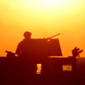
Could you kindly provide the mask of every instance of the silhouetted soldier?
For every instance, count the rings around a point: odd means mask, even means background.
[[[72,54],[75,59],[76,57],[81,56],[79,54],[84,51],[79,49],[79,48],[75,47],[72,51]]]
[[[77,59],[76,58],[81,56],[79,54],[84,51],[79,49],[81,48],[79,48],[75,47],[72,51],[72,57],[73,61],[72,64],[73,76],[73,82],[78,83],[79,83],[78,80],[78,75],[77,71],[78,73],[77,68],[77,61],[76,63]]]
[[[81,56],[79,55],[82,51],[83,53],[83,50],[79,50],[81,49],[76,47],[72,50],[72,56],[74,61],[73,66],[74,71],[76,72],[77,67],[76,66],[76,58]]]
[[[34,78],[34,76],[36,72],[36,64],[34,60],[33,49],[32,41],[31,37],[32,33],[28,31],[27,31],[22,35],[26,38],[22,40],[18,45],[17,49],[16,50],[16,54],[20,57],[21,61],[21,67],[22,73],[26,81],[26,78],[27,79],[31,79],[33,76]],[[28,83],[29,80],[27,80]]]
[[[32,45],[31,40],[31,34],[32,36],[31,32],[26,31],[26,32],[22,35],[26,38],[22,40],[18,45],[17,49],[16,50],[16,54],[21,57],[25,57],[29,55],[31,55],[32,51],[32,50],[31,46],[32,48],[31,43]]]

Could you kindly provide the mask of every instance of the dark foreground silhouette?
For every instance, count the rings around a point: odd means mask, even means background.
[[[18,45],[17,49],[16,50],[16,54],[19,56],[15,56],[15,53],[14,53],[7,51],[7,57],[3,58],[0,58],[0,85],[80,85],[83,83],[81,82],[85,83],[83,80],[84,76],[82,78],[82,76],[78,74],[77,62],[76,57],[83,51],[76,47],[72,50],[72,54],[73,56],[66,58],[48,58],[51,56],[62,56],[61,47],[60,49],[59,39],[49,39],[55,36],[45,39],[31,39],[31,33],[27,31],[24,34],[25,39],[21,41]],[[37,64],[41,64],[41,69],[40,74],[38,74],[36,73],[38,68],[37,69]]]
[[[2,57],[4,58],[0,58],[0,85],[45,85],[43,84],[48,85],[84,85],[85,83],[85,71],[84,66],[85,66],[84,62],[82,66],[82,64],[79,64],[75,65],[75,62],[73,58],[72,57],[64,58],[54,58],[50,59],[50,58],[45,61],[41,62],[42,65],[41,74],[36,74],[35,64],[37,64],[37,61],[34,65],[28,62],[28,60],[23,60],[23,59],[19,57],[15,58],[11,58],[5,57],[7,58]],[[78,61],[77,62],[78,64]]]

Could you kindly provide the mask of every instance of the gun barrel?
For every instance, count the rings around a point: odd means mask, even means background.
[[[46,39],[50,39],[59,35],[61,34],[59,33],[55,35],[48,38]]]

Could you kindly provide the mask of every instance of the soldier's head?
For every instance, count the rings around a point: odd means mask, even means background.
[[[25,39],[30,39],[32,34],[31,32],[27,31],[25,33],[24,31],[23,37],[24,35]]]

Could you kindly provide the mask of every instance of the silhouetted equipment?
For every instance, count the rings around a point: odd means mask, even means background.
[[[80,48],[74,48],[72,51],[73,56],[66,58],[50,58],[47,56],[62,56],[62,54],[60,46],[59,39],[51,39],[51,38],[56,36],[56,35],[49,38],[51,40],[45,39],[31,39],[31,44],[30,48],[32,48],[31,51],[29,50],[29,51],[27,49],[27,51],[28,53],[30,51],[33,54],[33,56],[27,56],[28,57],[32,57],[33,60],[28,60],[31,58],[25,58],[25,55],[23,59],[22,57],[17,57],[14,55],[16,54],[9,51],[5,51],[7,52],[7,57],[0,58],[0,80],[1,80],[0,84],[3,85],[75,85],[73,84],[78,85],[78,80],[76,76],[77,76],[77,69],[78,69],[76,65],[76,56],[77,56],[83,51],[78,49]],[[36,75],[36,68],[37,70],[36,65],[38,64],[42,64],[41,67],[42,65],[41,73],[40,75]],[[28,48],[30,46],[26,47]],[[4,84],[1,83],[4,82]]]
[[[41,62],[42,66],[41,73],[40,75],[36,75],[36,71],[34,76],[34,71],[32,69],[35,69],[33,65],[32,67],[33,64],[30,63],[30,65],[28,60],[24,60],[19,57],[14,57],[10,58],[6,57],[2,57],[4,58],[0,58],[0,81],[1,79],[4,80],[0,82],[0,85],[6,85],[6,84],[9,85],[43,85],[43,82],[46,85],[56,85],[58,84],[54,84],[55,83],[59,83],[59,84],[57,85],[62,85],[64,84],[60,84],[60,83],[65,83],[64,85],[69,85],[69,84],[65,84],[69,82],[70,83],[75,83],[73,82],[75,78],[74,77],[74,71],[72,66],[74,62],[72,58],[55,58],[49,59],[49,58],[45,61]],[[5,84],[2,84],[3,81]],[[31,70],[29,67],[31,66]],[[53,84],[51,84],[52,83],[53,81]],[[27,84],[30,83],[32,84]],[[76,83],[75,85],[77,85]],[[36,63],[37,65],[37,62]],[[36,83],[38,84],[35,84]],[[71,84],[72,85],[74,84]]]
[[[46,39],[32,39],[32,43],[33,41],[32,45],[33,53],[37,58],[37,56],[41,57],[46,56],[62,56],[62,54],[60,46],[59,39],[52,39],[49,41]]]
[[[8,54],[6,56],[10,58],[13,57],[15,57],[15,53],[14,53],[10,51],[6,51],[8,50],[4,51]]]
[[[61,34],[59,33],[55,35],[48,38],[46,39],[48,40],[53,38]]]

